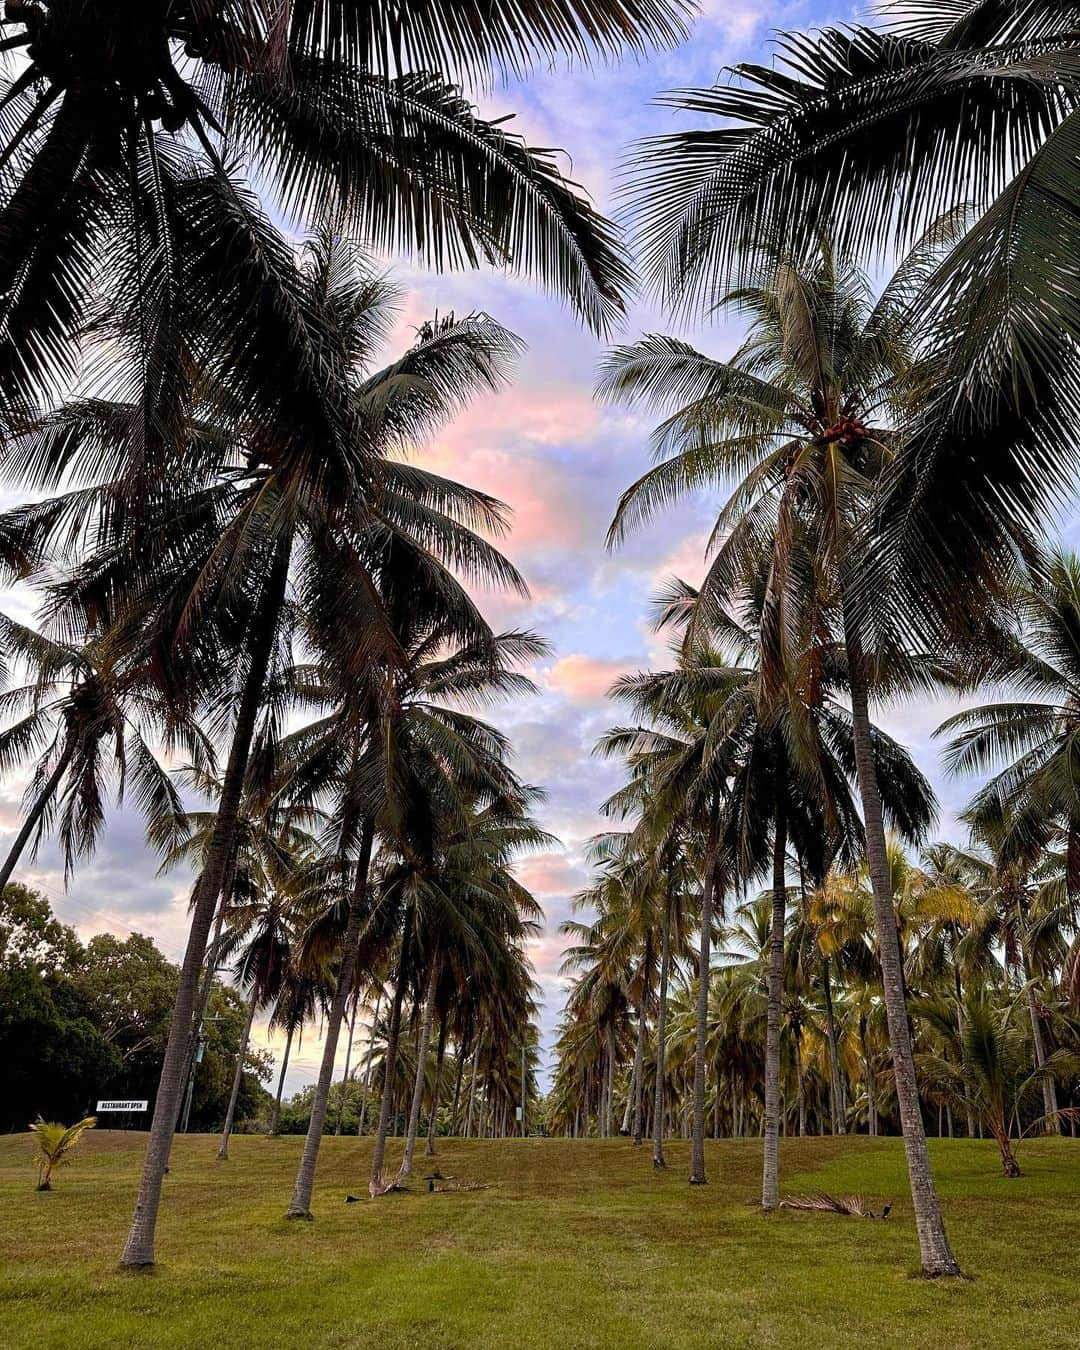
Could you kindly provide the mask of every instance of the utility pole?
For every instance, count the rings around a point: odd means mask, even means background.
[[[202,1019],[197,1031],[195,1048],[191,1058],[185,1096],[180,1132],[184,1133],[188,1132],[190,1114],[192,1105],[194,1084],[197,1066],[202,1061],[208,1040],[205,1029],[205,1023],[224,1020],[219,1014]]]

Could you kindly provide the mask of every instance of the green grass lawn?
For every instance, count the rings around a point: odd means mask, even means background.
[[[1001,1179],[992,1143],[930,1141],[953,1243],[969,1279],[939,1283],[912,1278],[917,1252],[899,1140],[783,1140],[781,1185],[788,1193],[817,1188],[895,1203],[888,1222],[784,1211],[766,1217],[754,1208],[761,1157],[757,1140],[708,1145],[709,1187],[687,1186],[687,1145],[671,1143],[667,1173],[653,1174],[647,1153],[620,1141],[440,1141],[439,1166],[448,1177],[489,1183],[489,1190],[429,1195],[422,1180],[413,1192],[346,1206],[346,1191],[365,1196],[370,1141],[329,1138],[323,1144],[312,1224],[283,1221],[301,1140],[234,1137],[230,1162],[216,1162],[216,1138],[179,1137],[158,1223],[158,1268],[150,1275],[125,1274],[116,1267],[141,1159],[143,1136],[100,1131],[87,1136],[73,1166],[60,1172],[53,1193],[35,1193],[30,1136],[0,1137],[0,1346],[93,1350],[107,1345],[232,1350],[322,1347],[644,1347],[1076,1347],[1080,1340],[1080,1143],[1064,1140],[1026,1142],[1020,1151],[1024,1178]]]

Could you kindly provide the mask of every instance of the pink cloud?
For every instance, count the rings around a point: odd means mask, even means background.
[[[583,872],[562,853],[549,852],[536,854],[521,860],[516,864],[515,871],[519,881],[539,898],[552,897],[564,897],[580,889],[583,884]]]
[[[613,683],[619,676],[636,669],[636,664],[630,660],[598,658],[579,653],[573,653],[556,661],[545,677],[546,686],[576,701],[592,701],[604,698]]]

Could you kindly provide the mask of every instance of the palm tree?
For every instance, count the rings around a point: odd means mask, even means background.
[[[310,217],[334,209],[375,248],[412,248],[437,265],[500,260],[538,277],[574,304],[589,322],[602,326],[618,311],[630,274],[607,226],[559,172],[551,151],[532,151],[498,124],[482,121],[456,85],[526,68],[566,50],[581,59],[675,41],[682,35],[684,6],[674,0],[580,0],[572,8],[546,3],[490,6],[464,24],[454,5],[304,4],[235,0],[208,6],[195,0],[122,12],[81,0],[17,0],[5,20],[5,48],[23,58],[4,68],[0,97],[8,110],[0,145],[6,175],[0,203],[0,400],[9,419],[69,381],[100,275],[113,295],[117,277],[134,277],[135,325],[144,338],[147,436],[160,446],[185,374],[172,359],[185,340],[208,352],[214,328],[241,332],[263,303],[255,288],[235,288],[218,243],[249,203],[230,183],[222,160],[245,163],[280,215]]]
[[[504,740],[483,722],[443,700],[486,700],[505,692],[531,689],[529,681],[511,669],[515,662],[543,651],[544,645],[527,633],[491,634],[460,587],[427,560],[422,551],[387,540],[385,563],[374,589],[396,635],[392,661],[357,666],[348,651],[343,664],[335,644],[324,650],[325,673],[307,677],[312,698],[323,705],[339,699],[327,714],[296,734],[285,749],[292,761],[289,790],[297,802],[328,797],[332,852],[356,878],[351,900],[345,907],[345,935],[331,923],[319,939],[341,944],[342,958],[306,1143],[289,1212],[292,1217],[308,1217],[316,1163],[336,1051],[337,1033],[350,989],[358,946],[365,925],[384,944],[396,930],[391,906],[372,902],[367,893],[368,870],[376,832],[386,841],[413,840],[408,855],[418,864],[428,861],[433,809],[460,810],[458,795],[473,781],[481,790],[501,792],[510,783],[502,764]],[[405,983],[398,979],[391,1007],[391,1067],[395,1061]],[[320,622],[323,633],[346,632],[347,604]],[[414,917],[409,897],[403,960],[408,972]],[[507,563],[491,550],[504,575],[516,576]],[[359,847],[355,864],[346,860]],[[374,946],[365,959],[375,960]]]
[[[235,973],[241,988],[246,988],[248,1004],[246,1024],[238,1054],[218,1155],[218,1160],[227,1160],[229,1141],[233,1126],[253,1020],[258,1009],[273,1001],[282,990],[291,958],[293,936],[292,909],[288,898],[269,888],[265,878],[247,905],[235,908],[229,916],[230,928],[228,947],[240,949],[235,965]]]
[[[1022,1175],[1012,1147],[1013,1121],[1018,1120],[1025,1101],[1042,1082],[1075,1076],[1080,1066],[1080,1056],[1060,1049],[1033,1071],[1029,1070],[1030,1055],[1026,1039],[1010,1022],[1011,1007],[1003,1014],[983,990],[965,999],[961,1054],[948,1057],[930,1054],[920,1056],[920,1068],[933,1087],[946,1098],[971,1110],[998,1144],[1004,1176],[1014,1178]],[[920,1013],[948,1038],[957,1039],[950,1010],[927,1002]],[[1046,1115],[1038,1117],[1033,1125],[1045,1124]],[[1062,1114],[1055,1110],[1052,1117],[1055,1125]]]
[[[32,682],[3,691],[3,707],[17,718],[0,733],[0,770],[10,773],[35,754],[40,755],[32,777],[24,820],[0,869],[0,890],[7,884],[30,839],[39,840],[60,809],[58,834],[68,876],[77,858],[91,854],[104,823],[106,780],[115,777],[118,805],[130,786],[147,819],[149,837],[156,846],[166,849],[176,843],[186,828],[180,797],[154,751],[155,739],[169,753],[183,749],[205,767],[213,766],[213,746],[197,721],[162,698],[143,668],[123,660],[107,641],[92,641],[80,647],[57,641],[0,615],[0,637],[8,658],[30,667]]]
[[[38,1191],[48,1191],[52,1189],[51,1184],[52,1172],[59,1166],[71,1165],[71,1155],[85,1131],[96,1126],[96,1116],[83,1119],[68,1127],[58,1122],[49,1122],[39,1119],[28,1126],[35,1135],[36,1158],[38,1169]]]
[[[236,712],[213,838],[195,894],[194,912],[126,1263],[138,1266],[152,1261],[152,1236],[179,1094],[197,980],[214,912],[230,865],[242,789],[257,719],[300,620],[313,644],[355,634],[355,661],[394,663],[398,646],[373,584],[396,538],[404,551],[431,550],[430,577],[448,601],[462,591],[436,559],[441,555],[471,573],[518,581],[515,572],[469,525],[501,525],[500,509],[486,497],[387,458],[445,419],[477,387],[495,387],[513,340],[487,318],[448,321],[424,330],[410,353],[384,371],[366,375],[385,315],[386,287],[358,271],[351,251],[325,232],[314,240],[301,265],[271,233],[265,241],[277,272],[296,288],[296,305],[279,337],[298,363],[282,387],[286,399],[270,422],[240,420],[227,437],[196,420],[190,431],[199,474],[163,494],[133,538],[130,531],[83,565],[68,603],[89,614],[138,624],[134,642],[161,653],[167,678],[193,670],[194,689]],[[91,460],[116,423],[117,411],[79,405],[60,414],[38,434],[58,438]],[[64,507],[87,516],[110,508],[113,490],[76,493]],[[56,522],[47,516],[21,522],[47,539]],[[221,662],[223,643],[236,654],[235,662]],[[118,417],[127,433],[135,423],[134,414]]]
[[[885,823],[869,708],[870,693],[925,683],[926,675],[904,654],[893,615],[883,608],[868,625],[861,580],[866,568],[865,538],[875,487],[897,441],[889,420],[903,420],[921,389],[922,369],[912,356],[912,318],[905,299],[941,241],[939,236],[911,254],[875,303],[863,278],[837,260],[826,242],[806,264],[785,255],[766,257],[765,281],[730,297],[752,320],[748,337],[731,362],[715,361],[672,339],[654,336],[611,354],[601,394],[643,401],[669,413],[656,435],[660,463],[624,493],[609,536],[613,540],[684,490],[741,477],[713,528],[716,546],[690,628],[718,620],[734,589],[769,559],[761,623],[762,676],[767,690],[795,686],[812,708],[832,641],[819,639],[835,623],[843,638],[843,664],[851,706],[853,767],[861,799],[896,1080],[923,1266],[927,1273],[956,1273],[926,1152],[889,883]]]
[[[779,66],[738,65],[713,88],[676,94],[669,102],[723,123],[644,142],[636,157],[643,262],[647,277],[671,299],[710,308],[733,270],[742,275],[760,245],[803,252],[826,221],[843,251],[882,259],[915,240],[949,211],[962,229],[945,259],[922,276],[917,307],[934,329],[927,339],[932,394],[914,415],[886,484],[873,594],[890,581],[907,590],[906,621],[929,651],[964,618],[975,636],[1015,561],[1015,534],[1043,518],[1077,467],[1071,427],[1077,404],[1077,336],[1080,312],[1071,278],[1077,266],[1077,40],[1073,14],[1044,0],[968,0],[957,5],[905,5],[890,28],[853,27],[780,37]]]

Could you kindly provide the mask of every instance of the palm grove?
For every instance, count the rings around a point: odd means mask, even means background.
[[[541,916],[513,862],[548,841],[488,705],[529,688],[526,671],[546,650],[530,631],[493,632],[471,594],[474,584],[525,588],[497,544],[508,510],[486,493],[410,464],[407,452],[508,377],[518,340],[488,314],[433,317],[403,352],[384,358],[394,288],[362,250],[411,250],[435,268],[493,262],[533,276],[606,335],[636,284],[629,251],[555,162],[476,113],[467,91],[560,54],[582,61],[679,41],[689,16],[675,0],[466,5],[275,0],[109,7],[84,0],[8,0],[0,220],[0,393],[6,479],[30,498],[0,520],[5,579],[36,588],[40,625],[5,622],[3,769],[29,768],[25,810],[2,879],[50,832],[73,870],[99,838],[110,790],[134,798],[162,860],[195,867],[188,939],[177,981],[124,1265],[151,1265],[163,1181],[221,965],[231,967],[246,1011],[219,1151],[227,1158],[252,1020],[263,1011],[292,1043],[319,1017],[325,1042],[288,1215],[308,1218],[323,1131],[342,1127],[346,1096],[331,1094],[339,1039],[366,1018],[358,1127],[374,1130],[373,1197],[409,1174],[420,1130],[509,1132],[535,1065],[534,992],[525,946]],[[600,395],[657,411],[657,465],[623,495],[611,541],[689,490],[722,490],[705,583],[658,596],[656,622],[672,638],[672,669],[623,680],[614,692],[627,714],[600,747],[626,764],[580,931],[548,1125],[653,1136],[653,1163],[663,1165],[664,1132],[685,1123],[693,1139],[692,1181],[703,1183],[705,1131],[763,1134],[763,1206],[777,1205],[781,1128],[902,1131],[924,1271],[956,1274],[926,1151],[926,1118],[998,1138],[1007,1168],[1020,1131],[1067,1128],[1076,1087],[1073,951],[1078,815],[1071,745],[1078,692],[1077,565],[1041,545],[1041,529],[1071,483],[1075,384],[1075,18],[1071,6],[910,4],[903,30],[854,29],[785,40],[781,68],[738,67],[734,80],[673,99],[707,125],[639,146],[629,164],[628,216],[642,280],[676,317],[741,313],[749,336],[728,363],[656,334],[608,353]],[[1001,700],[962,714],[946,734],[956,768],[994,771],[970,807],[971,847],[930,846],[936,803],[907,753],[872,723],[869,706],[943,687],[968,699],[983,685]],[[883,247],[895,276],[882,288],[863,278]],[[406,1138],[395,1175],[386,1148],[395,1116]]]

